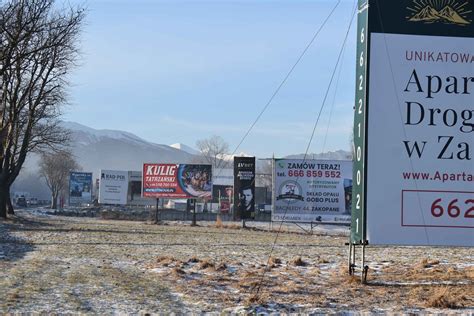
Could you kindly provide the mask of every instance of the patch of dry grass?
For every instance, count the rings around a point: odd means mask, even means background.
[[[195,256],[193,256],[186,262],[191,263],[196,263],[200,262],[200,259]]]
[[[295,257],[289,261],[289,265],[303,267],[308,265],[308,263],[303,260],[300,256],[296,256],[298,257]]]
[[[438,260],[431,260],[427,258],[423,258],[419,263],[415,265],[415,268],[418,269],[425,269],[434,267],[435,265],[439,265],[440,261]]]
[[[442,310],[474,306],[474,268],[459,264],[472,256],[471,250],[444,248],[414,248],[368,249],[366,263],[375,270],[369,270],[367,286],[360,283],[360,266],[353,277],[348,275],[347,250],[343,245],[346,237],[332,237],[322,238],[293,232],[280,235],[272,257],[267,257],[275,235],[261,230],[224,231],[220,228],[241,229],[239,223],[225,224],[220,220],[210,227],[192,228],[186,225],[174,226],[143,225],[139,223],[78,219],[56,222],[47,218],[39,220],[52,221],[53,229],[60,227],[60,232],[19,231],[15,233],[38,245],[33,256],[13,263],[0,263],[0,288],[6,289],[0,296],[0,312],[36,310],[24,308],[25,304],[36,307],[44,301],[43,306],[56,306],[54,300],[61,300],[58,306],[67,306],[66,313],[80,312],[102,314],[107,310],[88,310],[90,301],[112,309],[120,302],[131,310],[160,311],[166,298],[160,293],[172,293],[173,300],[178,300],[179,308],[192,306],[193,311],[221,311],[228,307],[251,305],[250,312],[256,304],[299,304],[322,309],[326,312],[369,310],[375,308],[403,313],[408,308],[433,308]],[[49,247],[46,242],[53,239],[56,245]],[[44,258],[59,258],[51,261]]]
[[[208,259],[203,259],[205,260],[201,260],[198,264],[198,269],[200,270],[211,269],[215,269],[215,263]]]
[[[272,256],[270,256],[269,261],[268,259],[269,265],[273,266],[280,265],[282,264],[282,260],[276,257]]]
[[[222,263],[220,263],[215,266],[215,270],[218,271],[223,271],[227,270],[228,267],[226,263],[220,262]]]
[[[455,309],[463,306],[459,305],[462,300],[462,297],[460,297],[454,293],[447,287],[445,288],[435,289],[432,294],[430,298],[426,303],[426,307],[437,308],[444,308]]]
[[[217,228],[223,228],[224,226],[220,215],[217,215],[215,226]]]
[[[184,270],[178,267],[174,267],[171,271],[171,274],[175,276],[183,276],[187,273]]]

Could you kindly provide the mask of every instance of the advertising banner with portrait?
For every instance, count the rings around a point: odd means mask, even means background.
[[[79,205],[83,203],[90,203],[92,200],[92,173],[88,172],[70,172],[69,183],[69,205]]]
[[[101,175],[99,185],[99,197],[98,202],[104,204],[114,204],[125,205],[127,202],[128,180],[128,171],[105,170],[101,170]]]
[[[214,183],[213,188],[213,195],[212,202],[215,203],[219,203],[223,201],[228,201],[229,203],[232,199],[233,191],[233,186],[231,185],[215,185]]]
[[[274,195],[272,221],[306,222],[329,221],[345,221],[349,222],[351,211],[352,181],[352,161],[330,160],[277,159],[274,160]]]
[[[255,157],[234,157],[234,211],[236,215],[236,218],[245,219],[251,219],[255,218]]]
[[[143,197],[156,198],[170,198],[201,199],[210,200],[212,197],[212,166],[201,164],[174,164],[144,163],[143,168],[142,193]]]
[[[231,185],[215,185],[214,183],[213,188],[213,195],[212,202],[214,203],[218,203],[219,207],[219,210],[224,213],[226,213],[230,211],[230,205],[232,200],[233,192],[233,186]]]

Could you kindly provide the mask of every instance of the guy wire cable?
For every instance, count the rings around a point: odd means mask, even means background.
[[[336,82],[332,101],[329,116],[325,135],[322,148],[321,153],[324,153],[326,147],[328,132],[329,134],[329,129],[331,122],[333,111],[334,110],[337,93],[338,88],[343,65],[343,61],[340,62],[338,74],[336,78]],[[343,59],[344,58],[345,46],[343,52],[341,59],[342,58]]]
[[[306,53],[318,36],[324,27],[339,5],[342,0],[337,0],[336,3],[315,33],[311,39],[288,72],[277,88],[273,93],[263,108],[254,121],[250,126],[238,144],[230,155],[230,157],[233,157],[253,128],[270,105],[278,93]],[[216,177],[220,175],[223,169],[221,168],[216,176]],[[230,164],[230,161],[226,163],[225,162],[224,166]]]
[[[318,36],[325,25],[340,4],[341,0],[338,0],[337,2],[323,22],[315,33],[311,39],[288,72],[277,88],[273,93],[263,108],[246,132],[234,150],[231,155],[234,155],[238,149],[242,144],[253,128],[267,109],[283,86],[294,70]]]
[[[352,24],[355,15],[356,9],[355,9],[352,16],[345,36],[344,41],[338,56],[336,66],[333,71],[328,88],[326,91],[324,99],[315,123],[313,129],[306,151],[304,158],[306,161],[306,157],[310,148],[312,141],[314,137],[317,126],[319,122],[319,120],[329,93],[330,87],[334,78],[336,71],[338,65],[342,55]]]
[[[327,88],[325,96],[320,110],[318,114],[317,120],[316,122],[304,156],[303,162],[306,161],[307,154],[311,144],[311,142],[314,136],[314,133],[326,100],[335,74],[340,61],[341,56],[347,40],[353,21],[355,14],[357,10],[356,2],[354,2],[354,6],[352,10],[353,12],[345,36],[344,40],[337,59],[336,64],[333,70],[329,84]],[[282,226],[285,221],[285,217],[287,212],[287,208],[283,216],[283,220],[281,221],[270,251],[268,257],[266,266],[263,271],[259,282],[256,288],[256,292],[255,297],[258,298],[259,293],[265,277],[265,275],[268,269],[270,260],[276,245]],[[299,178],[295,181],[298,182]]]

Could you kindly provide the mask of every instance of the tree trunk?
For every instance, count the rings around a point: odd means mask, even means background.
[[[51,209],[57,209],[57,203],[58,195],[52,194]]]
[[[8,188],[2,185],[1,187],[0,185],[0,218],[6,218],[7,216],[7,204],[8,192]]]
[[[15,214],[13,205],[11,199],[10,195],[10,191],[8,189],[8,194],[6,198],[6,204],[7,212],[9,215],[13,215]]]

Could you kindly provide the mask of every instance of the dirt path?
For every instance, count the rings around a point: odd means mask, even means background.
[[[17,218],[0,223],[0,312],[116,313],[179,312],[253,312],[257,311],[312,312],[318,313],[352,311],[367,312],[417,312],[474,313],[474,256],[472,248],[372,248],[368,250],[369,284],[364,287],[346,273],[347,249],[344,245],[348,237],[280,233],[270,264],[266,265],[275,234],[261,231],[176,225],[159,226],[136,222],[99,220],[95,219],[32,215],[23,210]]]

